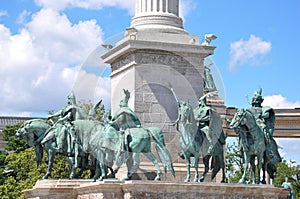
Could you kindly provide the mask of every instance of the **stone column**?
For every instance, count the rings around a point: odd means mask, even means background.
[[[179,0],[136,0],[136,6],[135,15],[131,22],[131,27],[138,29],[166,29],[171,30],[169,29],[178,30],[183,31],[182,20],[179,16]]]
[[[179,12],[178,13],[179,5],[179,0],[136,0],[136,9],[135,16],[145,15],[154,14],[152,13],[159,14],[164,13],[173,14],[176,16],[178,16]]]

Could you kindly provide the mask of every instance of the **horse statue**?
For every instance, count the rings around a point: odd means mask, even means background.
[[[90,154],[96,158],[96,173],[94,179],[95,182],[98,178],[99,181],[108,178],[108,170],[109,168],[111,177],[114,177],[117,170],[112,169],[114,162],[116,152],[115,145],[118,145],[119,138],[115,136],[111,136],[106,134],[108,126],[106,126],[102,123],[98,121],[94,120],[77,120],[73,122],[75,127],[75,132],[74,134],[76,138],[77,142],[82,150],[86,153]],[[111,142],[110,139],[116,139]]]
[[[110,150],[115,150],[117,149],[115,158],[118,168],[122,163],[126,163],[127,169],[127,174],[124,180],[130,180],[138,168],[140,163],[140,153],[142,153],[152,162],[155,167],[157,174],[154,180],[161,180],[161,175],[162,173],[157,159],[154,155],[151,150],[151,138],[153,139],[158,156],[163,165],[165,173],[168,168],[174,177],[175,173],[173,166],[170,154],[166,147],[163,134],[160,128],[156,127],[142,128],[144,127],[128,128],[124,132],[116,130],[112,125],[111,127],[109,123],[106,127],[106,131],[105,133],[108,137],[105,139],[110,141],[104,143],[105,149]],[[119,117],[114,121],[118,123],[119,118],[125,118],[123,117]]]
[[[223,148],[223,143],[220,144],[219,137],[215,144],[212,153],[208,153],[209,149],[209,145],[206,136],[202,130],[200,129],[194,116],[194,112],[192,108],[189,103],[183,101],[179,103],[179,120],[175,122],[175,124],[180,122],[181,126],[180,131],[178,127],[178,129],[181,134],[180,143],[182,148],[182,152],[185,160],[186,161],[187,175],[185,182],[190,182],[190,158],[193,157],[193,166],[195,170],[194,182],[203,182],[209,170],[209,165],[210,160],[212,157],[211,169],[212,167],[212,173],[211,180],[213,180],[219,171],[222,169],[222,181],[220,182],[225,182],[225,164]],[[205,168],[203,173],[199,179],[198,167],[199,157],[201,156],[203,157],[203,161]],[[222,129],[218,129],[221,132],[220,137],[223,132]]]
[[[195,120],[192,107],[187,103],[185,102],[180,102],[179,105],[179,111],[178,115],[179,115],[178,119],[176,122],[171,125],[173,125],[177,124],[177,130],[179,130],[178,126],[178,122],[182,123],[181,124],[180,132],[181,132],[180,142],[182,150],[183,155],[186,162],[187,175],[185,181],[185,182],[189,182],[190,180],[190,158],[193,157],[193,166],[195,170],[194,182],[198,182],[199,173],[198,170],[198,165],[200,153],[200,149],[203,139],[202,134],[201,136],[201,131],[198,131],[198,127]]]
[[[240,143],[242,147],[244,162],[244,171],[239,183],[246,183],[246,174],[249,167],[249,163],[251,164],[252,172],[252,183],[255,184],[255,183],[259,184],[262,182],[260,178],[261,170],[263,166],[265,152],[266,148],[265,141],[265,137],[263,132],[259,126],[257,125],[256,120],[252,113],[246,109],[239,109],[236,113],[230,123],[230,128],[234,129],[235,133],[239,134]],[[258,166],[257,180],[255,174],[256,172],[255,157],[257,157],[257,168]]]
[[[210,142],[207,137],[200,125],[198,125],[199,121],[197,121],[194,114],[197,110],[194,111],[189,103],[184,101],[179,102],[174,91],[171,86],[171,90],[175,98],[178,103],[178,120],[170,125],[174,125],[177,124],[177,130],[181,133],[180,142],[184,159],[186,160],[187,176],[185,182],[190,182],[190,158],[193,157],[193,166],[195,170],[194,182],[203,182],[209,170],[209,164],[211,157],[212,159],[211,165],[212,173],[211,180],[214,179],[218,172],[222,169],[222,181],[220,182],[225,182],[225,164],[223,146],[225,143],[225,138],[224,133],[222,127],[222,123],[221,118],[217,112],[210,108],[208,109],[210,116],[208,130],[210,133],[214,134],[216,138],[214,138],[215,141],[212,149],[210,149]],[[202,176],[198,179],[199,175],[198,168],[199,157],[201,156],[203,157],[203,161],[205,168]],[[180,128],[179,130],[178,124],[180,123]],[[199,100],[205,98],[205,97],[199,99]]]
[[[56,149],[55,151],[54,148],[56,144],[54,139],[47,140],[43,145],[41,142],[44,137],[47,131],[59,131],[62,125],[58,124],[54,127],[50,125],[47,121],[40,119],[33,119],[27,121],[21,125],[21,127],[17,130],[16,135],[17,137],[22,138],[27,142],[29,146],[34,146],[36,154],[37,164],[40,165],[42,160],[43,154],[43,148],[46,152],[48,157],[48,166],[47,173],[43,177],[43,179],[47,179],[51,175],[52,167],[56,153]],[[81,175],[85,169],[88,165],[88,158],[89,154],[85,153],[80,149],[78,155],[81,159],[81,167],[80,171],[76,174],[76,170],[74,154],[70,157],[67,153],[67,149],[65,147],[63,155],[66,156],[68,162],[71,168],[70,178],[75,178]],[[91,177],[93,174],[95,169],[91,167]]]

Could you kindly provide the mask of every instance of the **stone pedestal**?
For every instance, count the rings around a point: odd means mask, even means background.
[[[185,181],[187,174],[186,167],[185,163],[174,163],[173,165],[175,169],[175,176],[173,176],[169,170],[165,173],[164,173],[162,165],[159,166],[161,167],[163,174],[162,172],[161,179],[163,181],[178,182],[180,183]],[[156,172],[154,169],[154,165],[149,162],[143,161],[145,162],[141,162],[141,164],[139,168],[136,173],[133,174],[132,179],[133,180],[154,180],[156,176]],[[127,172],[127,167],[124,165],[119,169],[117,174],[116,175],[117,179],[122,179],[126,176]],[[199,177],[201,176],[204,170],[204,165],[200,164],[198,169],[199,173]],[[205,182],[212,182],[211,179],[211,172],[208,172],[207,176],[206,174]],[[195,170],[192,166],[191,169],[191,181],[193,181],[194,177]],[[213,178],[213,182],[221,182],[221,178],[219,179],[215,178],[214,180]]]
[[[38,181],[32,189],[24,191],[25,196],[29,199],[61,199],[59,198],[68,199],[94,199],[98,198],[107,199],[141,199],[145,198],[150,199],[193,199],[197,198],[216,199],[222,198],[223,199],[286,199],[289,192],[288,189],[279,188],[269,185],[254,185],[232,184],[210,183],[185,183],[165,182],[143,181],[131,181],[121,182],[113,180],[109,180],[102,182],[95,182],[80,180],[45,180],[41,181]]]

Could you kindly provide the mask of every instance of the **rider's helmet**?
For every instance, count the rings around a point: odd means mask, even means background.
[[[71,105],[75,105],[76,103],[76,99],[75,95],[73,91],[71,91],[71,92],[68,96],[68,104]]]
[[[251,104],[252,106],[261,107],[261,105],[264,100],[261,94],[262,94],[262,89],[257,90],[259,91],[255,91],[253,95]]]

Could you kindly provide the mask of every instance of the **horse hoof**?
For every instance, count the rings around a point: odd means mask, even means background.
[[[190,182],[190,179],[187,179],[184,181],[185,183]]]
[[[160,181],[161,180],[160,176],[156,176],[154,180],[155,181]]]
[[[125,181],[131,180],[131,177],[127,176],[126,177],[122,179]]]
[[[193,182],[198,182],[198,179],[196,177]]]
[[[204,182],[204,177],[201,177],[198,182]]]

